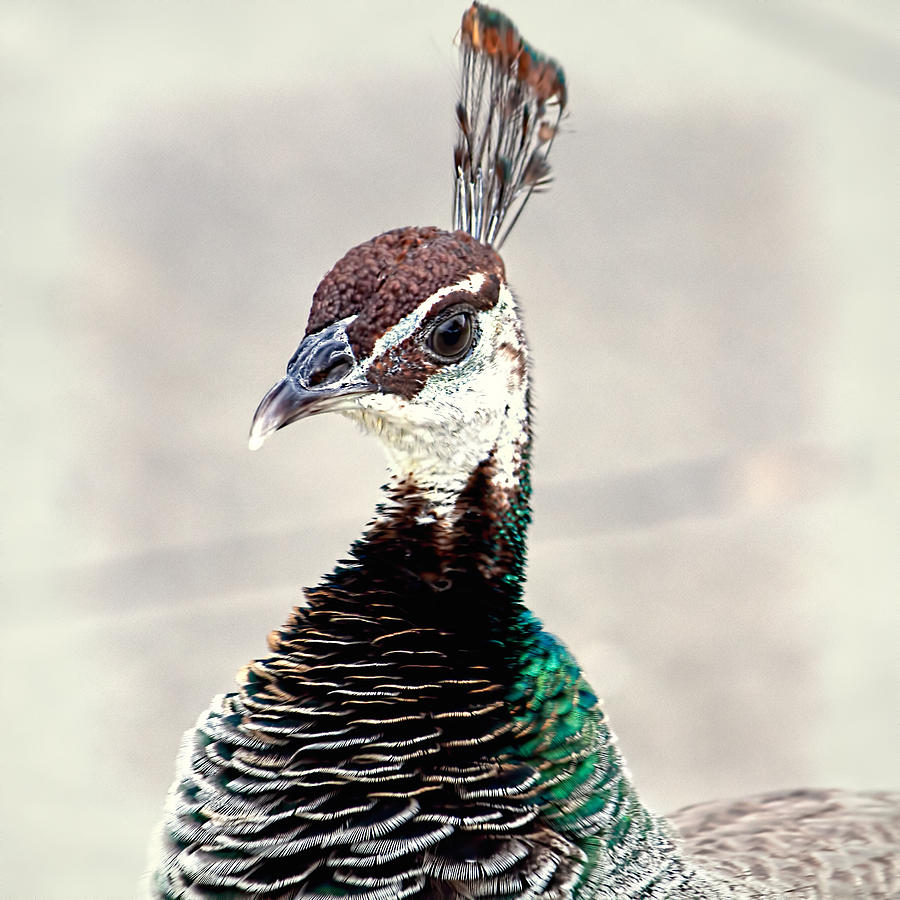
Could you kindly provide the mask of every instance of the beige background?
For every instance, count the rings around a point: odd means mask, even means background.
[[[249,416],[294,349],[318,278],[350,246],[398,224],[448,224],[455,57],[452,41],[462,3],[0,3],[0,253],[2,257],[2,821],[0,897],[129,898],[170,778],[179,735],[245,659],[264,652],[264,636],[358,532],[374,504],[383,470],[379,450],[344,421],[317,418],[282,433],[255,456],[245,451]],[[695,800],[789,785],[900,786],[897,758],[900,672],[898,604],[897,207],[897,5],[889,2],[509,2],[525,36],[565,63],[572,111],[554,152],[556,185],[528,209],[503,255],[526,312],[537,368],[536,522],[531,550],[530,604],[574,647],[603,697],[647,802],[661,811]]]

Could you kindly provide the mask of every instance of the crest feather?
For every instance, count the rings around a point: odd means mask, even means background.
[[[460,98],[456,110],[458,138],[454,153],[455,179],[454,226],[484,243],[499,248],[508,236],[532,192],[546,188],[550,181],[550,169],[547,158],[567,102],[564,71],[552,58],[545,56],[524,41],[512,21],[500,12],[474,2],[463,16],[460,34],[461,74]]]

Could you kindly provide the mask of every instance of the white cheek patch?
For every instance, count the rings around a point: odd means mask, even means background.
[[[355,409],[345,414],[382,439],[392,474],[399,479],[412,479],[435,505],[435,514],[449,513],[474,470],[494,452],[495,484],[506,490],[516,483],[528,425],[527,392],[527,351],[512,292],[503,283],[495,307],[478,313],[479,339],[469,356],[457,364],[449,364],[434,372],[417,395],[410,400],[391,394],[371,394],[359,398]],[[375,353],[383,352],[412,334],[436,302],[451,291],[480,289],[485,277],[479,275],[437,292],[376,343]]]

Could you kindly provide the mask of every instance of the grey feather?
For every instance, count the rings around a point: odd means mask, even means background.
[[[885,792],[869,793],[809,789],[773,792],[725,802],[700,803],[680,810],[669,816],[685,852],[711,874],[728,883],[749,885],[744,896],[782,896],[794,898],[867,898],[883,900],[900,897],[900,795]]]

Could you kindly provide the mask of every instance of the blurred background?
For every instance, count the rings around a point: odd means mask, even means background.
[[[11,898],[130,898],[173,771],[179,736],[246,660],[266,653],[264,638],[359,532],[376,500],[384,469],[379,449],[342,419],[324,417],[290,428],[252,456],[245,447],[250,415],[297,345],[318,279],[351,246],[399,224],[449,224],[457,29],[463,2],[222,3],[4,2],[0,7],[0,301],[2,305],[2,751],[0,895]],[[645,800],[660,812],[694,801],[786,786],[900,787],[897,757],[900,698],[898,320],[898,6],[889,2],[686,0],[582,3],[509,1],[505,7],[529,40],[564,63],[570,86],[570,114],[552,155],[557,179],[549,196],[533,199],[503,254],[525,311],[536,364],[537,441],[529,603],[576,651],[603,698]]]

